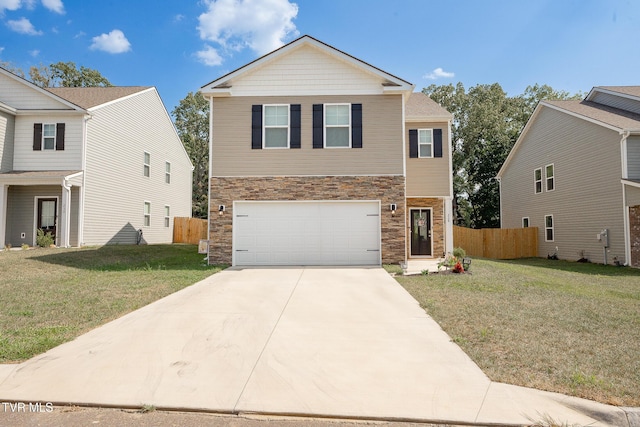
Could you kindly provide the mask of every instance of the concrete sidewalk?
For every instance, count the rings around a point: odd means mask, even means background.
[[[381,268],[276,268],[264,269],[225,270],[199,283],[105,325],[22,364],[0,369],[0,401],[45,402],[124,407],[151,405],[161,409],[197,410],[227,413],[255,413],[347,418],[405,420],[458,424],[526,425],[548,416],[561,423],[600,426],[630,426],[623,409],[551,393],[491,382],[394,279]]]

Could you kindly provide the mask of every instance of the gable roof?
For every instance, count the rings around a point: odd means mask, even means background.
[[[420,92],[412,92],[408,98],[405,107],[405,121],[414,121],[412,122],[438,119],[447,121],[453,119],[453,115],[424,93]]]
[[[585,99],[590,101],[594,96],[596,92],[613,93],[620,95],[624,95],[628,97],[640,99],[640,86],[598,86],[593,88],[589,93]]]
[[[381,92],[388,92],[397,91],[412,92],[414,87],[412,83],[398,77],[382,70],[355,57],[337,49],[308,35],[305,35],[229,73],[202,86],[200,90],[204,95],[209,95],[214,96],[217,94],[228,95],[233,85],[234,80],[268,64],[303,46],[312,46],[321,51],[338,59],[343,61],[364,72],[375,76],[381,80]]]
[[[622,134],[625,132],[640,132],[640,114],[636,114],[628,111],[607,106],[590,101],[566,100],[559,100],[557,101],[541,101],[537,106],[521,133],[502,166],[496,176],[500,178],[503,174],[511,160],[520,146],[532,124],[536,119],[540,112],[544,108],[549,108],[618,132]]]
[[[67,100],[72,103],[85,109],[88,109],[114,101],[151,88],[140,86],[122,87],[113,86],[109,87],[71,87],[47,88],[47,91]]]

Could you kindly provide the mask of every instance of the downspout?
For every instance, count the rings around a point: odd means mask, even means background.
[[[213,169],[212,165],[213,159],[213,152],[212,148],[213,144],[213,96],[210,96],[209,101],[210,112],[209,127],[209,145],[208,174],[208,181],[207,185],[208,191],[207,230],[207,241],[209,242],[211,234],[211,185]],[[210,249],[208,243],[207,248],[207,257],[206,255],[207,265],[211,264],[210,263]]]
[[[625,265],[631,265],[631,248],[629,207],[627,206],[626,193],[626,185],[621,182],[622,188],[623,210],[624,241],[625,251]],[[623,179],[628,179],[627,149],[627,139],[631,133],[627,130],[622,132],[622,137],[620,143],[621,152],[622,176]]]
[[[71,186],[68,181],[67,177],[65,177],[62,182],[62,212],[63,216],[64,232],[62,237],[63,241],[61,246],[67,248],[70,246],[70,224],[71,192]]]
[[[449,166],[449,197],[446,206],[445,215],[447,239],[447,243],[445,247],[445,252],[453,252],[455,244],[453,240],[453,200],[454,196],[453,185],[453,171],[452,158],[453,154],[452,137],[451,124],[452,126],[452,119],[447,120],[448,142],[448,150],[449,154],[448,158]]]
[[[83,173],[82,176],[82,182],[79,194],[78,209],[79,209],[78,216],[77,246],[80,247],[84,244],[84,221],[85,217],[86,173],[87,149],[88,121],[93,117],[90,115],[85,115],[83,122],[83,132],[82,155],[82,161],[81,168]]]

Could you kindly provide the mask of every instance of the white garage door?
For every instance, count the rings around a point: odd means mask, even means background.
[[[233,234],[234,265],[380,265],[380,211],[379,202],[348,202],[234,202]]]

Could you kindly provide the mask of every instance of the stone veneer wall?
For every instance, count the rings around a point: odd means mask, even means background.
[[[405,217],[404,206],[405,176],[315,176],[309,177],[297,176],[295,177],[212,177],[210,183],[211,189],[210,202],[211,210],[209,214],[210,228],[209,263],[214,264],[232,264],[232,237],[233,201],[261,201],[332,200],[381,200],[381,257],[384,264],[398,263],[405,260]],[[397,206],[397,212],[393,216],[388,206],[394,202]],[[226,210],[222,216],[218,214],[218,205],[225,205]]]
[[[411,239],[410,235],[411,231],[410,208],[432,208],[432,235],[433,251],[432,255],[434,258],[438,258],[442,256],[445,249],[444,214],[444,200],[440,198],[408,198],[406,203],[407,227],[407,253],[410,258],[411,256]]]
[[[632,206],[634,207],[629,207],[630,239],[631,252],[630,257],[630,265],[633,267],[640,267],[640,206]]]

